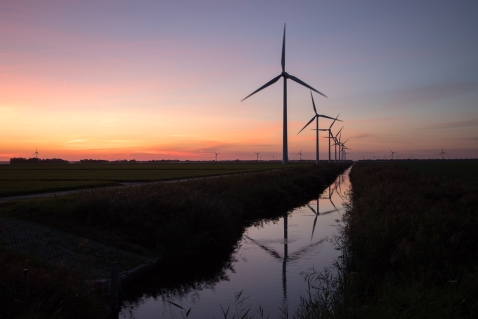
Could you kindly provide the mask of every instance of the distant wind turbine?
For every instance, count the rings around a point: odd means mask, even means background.
[[[334,160],[337,161],[337,146],[339,146],[339,141],[338,137],[341,136],[341,132],[344,127],[343,127],[336,133],[335,137],[331,132],[331,136],[334,141],[334,144],[331,146],[334,146]],[[340,146],[339,148],[339,161],[340,159]]]
[[[442,147],[442,152],[437,155],[442,155],[442,160],[444,160],[444,159],[443,155],[448,153],[444,152],[443,148]]]
[[[326,131],[326,129],[319,129],[319,117],[321,117],[335,120],[334,118],[324,115],[318,114],[316,109],[315,104],[312,93],[312,91],[311,90],[311,95],[312,103],[315,114],[309,122],[300,130],[298,134],[303,130],[315,119],[316,121],[316,162],[318,165],[319,161],[319,130]]]
[[[36,159],[38,157],[39,153],[37,150],[37,146],[36,149],[34,153],[33,154],[35,157]]]
[[[392,158],[393,161],[394,158],[393,157],[394,153],[398,153],[396,152],[395,152],[390,149],[391,154]]]
[[[217,156],[221,153],[218,153],[214,151],[215,155],[215,160],[217,163]]]
[[[256,161],[260,160],[259,159],[259,154],[262,152],[254,152],[256,155]]]
[[[333,139],[333,135],[331,131],[331,129],[334,124],[337,120],[340,114],[339,114],[334,120],[331,124],[327,130],[329,134],[329,138],[328,136],[329,142],[329,164],[331,160],[331,139]],[[341,121],[340,119],[339,121]]]
[[[301,156],[300,157],[299,160],[301,160],[301,157],[304,155],[301,153],[301,149],[300,151],[297,155]]]
[[[328,97],[323,94],[304,82],[297,78],[285,72],[285,41],[286,25],[284,25],[284,29],[282,51],[282,56],[281,60],[282,72],[277,76],[255,91],[243,99],[241,102],[245,100],[254,94],[271,85],[278,81],[282,76],[284,80],[283,83],[283,160],[283,164],[288,164],[288,153],[287,130],[287,79],[292,80],[320,94],[325,97]]]

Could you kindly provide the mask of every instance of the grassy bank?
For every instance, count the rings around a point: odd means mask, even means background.
[[[164,261],[170,265],[179,264],[188,264],[189,260],[194,260],[195,265],[208,256],[232,251],[245,226],[253,220],[264,218],[277,218],[295,206],[303,204],[313,198],[351,164],[321,164],[296,167],[282,170],[166,184],[154,184],[118,189],[101,189],[63,197],[4,203],[0,204],[0,214],[16,218],[24,218],[45,224],[101,242],[135,252],[163,257]],[[22,294],[22,286],[17,284],[7,298],[3,298],[0,307],[7,307],[13,300],[14,296]],[[17,265],[10,269],[14,277],[18,279],[23,268]],[[67,292],[52,289],[60,299],[68,296]],[[8,285],[9,279],[2,278],[1,284]],[[57,304],[52,304],[52,310],[62,306]],[[49,283],[39,283],[40,291],[43,287]],[[7,263],[5,259],[1,259],[2,267]],[[65,278],[54,280],[60,284]],[[47,300],[40,297],[39,302]],[[83,305],[89,303],[84,299]],[[22,312],[27,315],[30,310]]]
[[[352,200],[353,204],[344,217],[346,224],[339,242],[344,250],[343,263],[337,265],[339,275],[314,274],[312,282],[328,287],[328,290],[314,290],[318,298],[303,303],[304,316],[320,314],[325,318],[475,318],[478,314],[478,198],[478,188],[475,183],[447,177],[442,178],[428,172],[422,174],[417,167],[411,169],[400,164],[357,163],[350,174],[353,189]],[[453,167],[447,166],[447,175]]]
[[[104,304],[96,295],[88,293],[87,287],[72,274],[60,268],[54,268],[46,264],[0,247],[0,310],[1,318],[79,318],[92,318],[105,317],[107,313]],[[24,269],[28,269],[28,286],[23,273]]]

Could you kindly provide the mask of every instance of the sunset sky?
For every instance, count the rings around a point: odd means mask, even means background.
[[[344,125],[342,139],[348,139],[349,159],[389,157],[391,148],[399,158],[438,158],[443,147],[449,158],[478,158],[478,1],[241,1],[119,1],[107,0],[0,1],[0,161],[7,161],[12,157],[31,157],[37,146],[41,158],[58,158],[77,160],[85,158],[150,160],[171,159],[212,160],[215,151],[220,153],[218,160],[253,159],[260,150],[262,160],[281,159],[282,152],[282,80],[242,102],[245,97],[280,73],[283,29],[286,22],[286,71],[328,96],[313,95],[319,113],[333,117],[339,115],[344,122],[333,125],[335,133]],[[289,159],[298,159],[299,150],[308,159],[314,159],[316,133],[308,129],[296,135],[313,115],[309,90],[288,80]],[[320,141],[320,158],[329,156],[324,132]],[[321,119],[320,126],[330,126],[330,120]]]

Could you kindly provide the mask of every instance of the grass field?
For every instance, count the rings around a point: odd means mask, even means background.
[[[472,182],[478,185],[478,161],[470,162],[446,161],[437,161],[433,162],[397,162],[406,167],[419,172],[424,173],[430,176],[442,178],[449,180],[460,180]]]
[[[147,182],[219,175],[234,174],[287,168],[305,165],[300,163],[285,166],[279,163],[220,163],[125,163],[89,164],[41,165],[0,165],[0,197],[56,191],[116,185],[122,182]]]

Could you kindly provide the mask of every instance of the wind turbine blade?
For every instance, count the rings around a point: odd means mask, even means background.
[[[243,99],[242,98],[241,102],[263,89],[273,84],[279,80],[282,75],[280,75],[274,78],[258,89]]]
[[[329,127],[329,131],[330,130],[336,121],[337,121],[340,114],[334,119],[334,120]]]
[[[318,93],[327,98],[327,96],[315,89],[309,85],[302,81],[296,77],[289,74],[288,77],[289,78],[294,81],[314,91]]]
[[[337,132],[336,137],[340,134],[341,130],[345,127],[343,127]]]
[[[318,215],[317,214],[317,213],[314,208],[312,208],[308,203],[307,205],[309,208],[310,209],[314,212],[314,214]]]
[[[312,101],[313,105],[313,108],[316,115],[317,115],[317,113],[314,100],[313,97],[312,91],[310,91]]]
[[[315,115],[301,130],[297,133],[297,135],[301,133],[300,132],[306,128],[316,117]]]
[[[245,237],[262,249],[266,251],[268,253],[273,257],[277,259],[282,259],[282,256],[276,251],[272,248],[270,248],[253,239],[246,235],[243,236]]]
[[[334,210],[330,210],[323,212],[321,212],[321,215],[324,215],[337,211],[337,209],[332,209]]]
[[[283,42],[282,51],[282,56],[281,60],[282,72],[286,71],[285,70],[285,40],[286,28],[286,24],[284,24]]]
[[[320,117],[331,119],[335,121],[335,118],[330,117],[325,115],[319,115],[321,114],[317,115]]]

